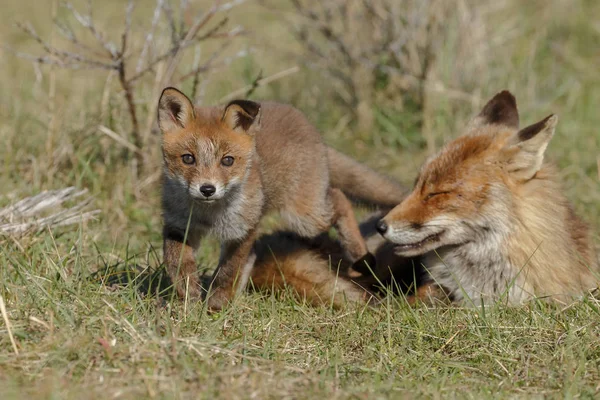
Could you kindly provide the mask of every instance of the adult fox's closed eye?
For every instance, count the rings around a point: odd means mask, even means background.
[[[163,184],[164,240],[164,256],[168,272],[180,297],[188,291],[193,297],[200,294],[194,254],[206,234],[215,234],[222,242],[219,265],[213,276],[213,286],[208,301],[210,309],[221,309],[236,292],[244,287],[253,265],[252,245],[257,236],[257,226],[264,213],[270,210],[279,210],[291,229],[304,237],[314,237],[334,225],[349,259],[354,262],[373,261],[360,234],[351,206],[342,190],[369,202],[391,206],[401,201],[405,193],[400,186],[324,145],[319,134],[299,111],[288,105],[235,100],[224,107],[195,107],[184,94],[173,88],[166,88],[159,101],[158,119],[163,135],[164,175]]]

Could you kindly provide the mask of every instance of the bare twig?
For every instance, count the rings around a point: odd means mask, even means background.
[[[221,12],[225,11],[229,11],[229,10],[246,2],[246,0],[235,0],[228,2],[218,6],[217,11]]]
[[[214,67],[214,63],[226,49],[229,46],[225,45],[217,49],[213,53],[204,64],[195,67],[189,72],[181,76],[178,80],[172,83],[179,83],[188,79],[192,77],[196,78],[201,73],[213,68]]]
[[[181,56],[181,50],[190,44],[196,36],[201,28],[205,26],[216,13],[218,2],[205,14],[205,16],[197,20],[185,34],[180,42],[173,49],[170,55],[170,59],[167,65],[167,67],[161,81],[163,84],[170,81],[174,73]]]
[[[288,69],[279,72],[268,77],[256,80],[252,85],[248,85],[229,94],[221,98],[218,102],[226,102],[236,98],[243,95],[249,95],[249,91],[268,84],[279,79],[283,78],[298,72],[300,70],[298,66],[295,66]]]
[[[149,50],[155,34],[159,20],[160,20],[161,12],[164,6],[164,0],[157,0],[157,4],[153,14],[151,26],[147,33],[142,50],[139,57],[138,62],[136,69],[136,74],[142,70],[144,62],[146,61],[147,54]]]
[[[134,8],[134,0],[129,0],[126,10],[124,27],[123,32],[121,36],[121,49],[119,53],[119,58],[123,60],[126,56],[128,41],[129,34],[131,29],[132,15]]]
[[[180,12],[183,14],[187,15],[190,13],[189,4],[188,0],[180,0]],[[181,18],[180,21],[180,26],[179,28],[180,32],[183,32],[185,28],[185,25],[187,22],[186,18]]]
[[[71,28],[59,20],[55,19],[54,23],[61,34],[64,38],[70,42],[76,47],[82,51],[87,52],[99,58],[104,58],[105,54],[81,42]]]
[[[207,40],[209,37],[202,37],[200,38],[196,38],[192,41],[183,39],[181,43],[174,47],[170,48],[147,63],[147,65],[135,74],[127,79],[131,83],[135,82],[154,69],[156,65],[169,59],[174,59],[181,51],[198,44],[197,41]],[[243,30],[235,29],[227,33],[213,33],[212,38],[232,38],[241,34]],[[177,65],[174,63],[169,61],[169,65]]]
[[[195,50],[192,73],[193,73],[193,79],[191,93],[191,99],[195,99],[197,95],[198,86],[200,81],[200,75],[203,71],[201,70],[202,66],[200,66],[201,56],[201,47],[197,46]]]
[[[88,16],[84,16],[78,12],[72,4],[68,2],[64,2],[63,6],[69,10],[80,25],[88,30],[95,38],[98,43],[105,49],[108,54],[112,59],[117,58],[117,51],[116,46],[112,43],[106,40],[102,34],[98,31],[93,22],[92,13],[92,8],[91,1],[88,1]]]
[[[259,80],[260,82],[263,78],[263,70],[261,69],[256,77],[249,86],[250,86],[244,95],[247,98],[251,96],[258,87],[259,85]]]
[[[174,47],[176,46],[179,40],[178,33],[174,16],[173,10],[171,6],[170,2],[167,1],[163,3],[162,10],[167,20],[170,30],[171,42],[171,46]]]
[[[3,48],[17,57],[26,60],[31,61],[37,64],[50,65],[54,65],[58,66],[62,68],[75,70],[84,69],[89,69],[91,68],[96,69],[111,70],[115,70],[115,67],[113,65],[105,64],[97,64],[92,66],[88,63],[79,63],[71,61],[67,61],[61,60],[51,56],[37,56],[25,53],[20,52],[15,50],[10,47],[3,47]]]
[[[45,51],[56,59],[61,61],[65,64],[72,62],[89,65],[92,68],[114,68],[111,64],[91,59],[83,55],[62,50],[57,49],[53,47],[41,38],[33,28],[29,25],[17,23],[17,27],[26,33],[42,46]]]
[[[141,149],[135,145],[129,142],[121,136],[112,130],[102,125],[97,128],[101,132],[114,140],[119,144],[135,153],[142,153]]]
[[[139,149],[143,147],[143,143],[138,120],[137,111],[134,99],[133,87],[127,78],[126,71],[126,54],[128,50],[128,39],[131,27],[131,23],[134,6],[133,0],[129,0],[126,10],[124,28],[121,37],[121,48],[118,54],[118,73],[119,81],[123,90],[129,113],[132,125],[132,134],[135,147]],[[141,167],[145,164],[144,159],[144,154],[138,150],[135,155],[138,162],[138,166]]]

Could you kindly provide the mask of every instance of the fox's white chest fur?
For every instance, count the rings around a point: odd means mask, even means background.
[[[239,240],[246,236],[251,228],[255,225],[260,215],[260,205],[257,211],[249,208],[247,203],[262,204],[262,192],[251,193],[251,200],[242,185],[234,189],[227,197],[212,203],[203,204],[193,199],[190,195],[186,186],[174,179],[167,177],[164,182],[163,195],[164,209],[168,210],[164,216],[167,225],[185,231],[189,225],[189,232],[197,235],[204,236],[208,234],[213,235],[221,241]]]
[[[459,247],[449,246],[430,253],[425,258],[424,263],[434,281],[445,288],[449,293],[452,299],[467,306],[476,306],[500,301],[510,304],[519,304],[530,298],[533,292],[532,288],[528,286],[525,277],[525,272],[513,266],[493,244],[484,242],[480,243],[468,243]]]

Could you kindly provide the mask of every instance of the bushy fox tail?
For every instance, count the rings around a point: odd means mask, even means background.
[[[385,176],[374,171],[366,166],[343,154],[328,146],[327,151],[331,186],[340,189],[353,199],[371,204],[387,207],[394,207],[400,203],[409,192],[395,181]]]
[[[251,274],[249,286],[259,291],[271,291],[280,292],[286,288],[290,289],[302,299],[313,305],[331,306],[335,308],[341,308],[348,304],[363,305],[368,303],[372,297],[370,293],[335,271],[338,267],[335,253],[329,261],[320,252],[303,242],[301,238],[279,234],[263,236],[257,243],[256,250],[257,258]],[[342,264],[341,269],[348,266]]]

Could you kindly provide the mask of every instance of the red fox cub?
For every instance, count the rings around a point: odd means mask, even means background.
[[[544,153],[555,131],[557,116],[551,115],[532,125],[519,130],[519,118],[515,98],[506,90],[492,98],[468,126],[464,135],[451,142],[423,165],[411,195],[378,222],[377,230],[396,246],[396,251],[403,256],[423,256],[423,262],[433,281],[445,289],[453,300],[463,303],[472,302],[476,305],[499,300],[518,305],[534,296],[546,296],[554,300],[566,300],[596,286],[599,281],[599,263],[588,226],[576,216],[559,183],[558,174],[552,166],[544,162]]]
[[[215,310],[222,308],[236,292],[245,287],[255,259],[252,249],[261,217],[269,210],[279,211],[292,230],[304,237],[314,237],[335,225],[347,257],[353,262],[374,264],[374,258],[368,251],[359,231],[350,203],[342,191],[371,202],[392,207],[404,197],[403,188],[323,144],[319,134],[301,112],[288,105],[236,100],[223,107],[195,107],[183,93],[173,88],[166,88],[161,95],[158,108],[158,122],[163,135],[164,173],[163,177],[164,257],[167,270],[179,296],[184,296],[187,290],[192,297],[201,295],[194,253],[205,235],[214,234],[221,242],[221,256],[212,280],[212,290],[207,299],[209,308]]]

